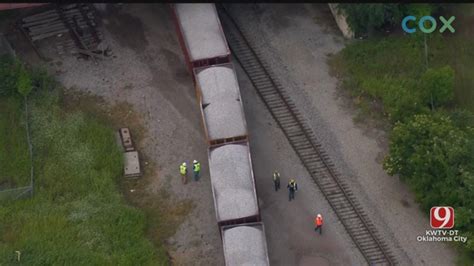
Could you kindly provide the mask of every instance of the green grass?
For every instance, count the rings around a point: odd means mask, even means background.
[[[353,97],[360,97],[363,102],[374,98],[380,99],[385,91],[392,85],[397,84],[413,90],[414,86],[421,76],[425,69],[425,63],[423,39],[410,35],[403,35],[396,34],[389,36],[369,39],[362,41],[355,41],[349,45],[340,53],[334,56],[330,61],[336,73],[344,78],[344,87],[349,89]],[[471,36],[474,31],[470,30],[472,26],[462,24],[462,22],[458,22],[458,31],[453,35],[435,33],[427,35],[428,53],[428,66],[435,68],[449,65],[455,70],[454,92],[456,106],[474,112],[474,40]],[[465,8],[461,6],[457,9],[472,10],[468,15],[474,18],[474,7]],[[474,22],[465,14],[461,21]]]
[[[165,265],[169,263],[164,250],[160,246],[157,250],[145,236],[147,230],[146,213],[128,205],[120,192],[119,179],[122,174],[122,155],[115,141],[112,129],[93,116],[79,110],[69,111],[64,109],[60,103],[61,96],[58,91],[41,91],[30,96],[31,116],[31,129],[35,154],[34,162],[36,171],[35,194],[31,199],[0,203],[0,265],[18,265],[16,251],[21,251],[21,264],[26,265]],[[0,157],[4,159],[6,148],[17,150],[12,154],[20,154],[20,158],[26,158],[23,151],[25,147],[19,140],[24,136],[22,128],[17,128],[15,132],[5,130],[4,125],[19,125],[21,114],[20,103],[10,100],[2,102],[2,108],[7,107],[9,116],[1,115]],[[13,145],[6,145],[5,137],[11,143],[20,143]]]
[[[24,125],[23,106],[21,97],[10,97],[8,98],[0,97],[0,171],[0,190],[29,185],[30,177],[30,167],[31,165],[29,157],[28,146],[26,136],[26,131]]]

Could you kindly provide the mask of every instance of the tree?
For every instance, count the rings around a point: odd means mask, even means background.
[[[358,35],[366,34],[372,35],[374,31],[386,24],[393,25],[399,22],[402,15],[399,4],[355,4],[350,3],[346,4],[340,4],[337,6],[339,11],[344,13],[346,15],[349,26],[354,33]]]
[[[454,98],[454,70],[449,66],[445,66],[440,68],[435,69],[431,68],[426,71],[422,76],[420,80],[420,89],[423,99],[426,104],[430,104],[432,109],[438,106],[449,104]]]
[[[393,123],[400,121],[405,121],[406,119],[411,117],[415,114],[417,114],[429,112],[429,109],[424,106],[419,93],[413,89],[409,89],[409,84],[404,85],[400,84],[386,84],[384,89],[382,92],[382,99],[385,112],[388,116],[389,120]]]
[[[455,206],[465,206],[468,200],[472,205],[465,207],[474,208],[474,185],[473,178],[474,169],[473,165],[474,157],[474,129],[470,127],[463,129],[456,127],[449,117],[438,114],[427,115],[423,114],[414,116],[405,123],[397,123],[392,131],[390,139],[390,151],[384,162],[384,169],[391,175],[398,174],[402,180],[406,180],[415,191],[417,198],[425,209],[435,205],[444,204]]]

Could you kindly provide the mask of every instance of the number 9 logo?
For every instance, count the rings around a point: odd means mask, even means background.
[[[432,207],[430,211],[430,224],[432,228],[437,229],[450,229],[454,227],[454,209],[451,207],[439,206],[435,206],[437,207]]]

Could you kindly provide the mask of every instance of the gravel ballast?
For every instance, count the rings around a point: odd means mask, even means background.
[[[175,10],[180,22],[180,26],[187,48],[191,61],[192,61],[223,56],[230,54],[225,38],[223,34],[214,4],[175,4]]]
[[[258,214],[258,206],[255,191],[253,172],[251,166],[250,155],[248,146],[243,144],[229,144],[209,150],[209,168],[214,199],[217,220],[218,222],[253,216]]]
[[[260,223],[259,225],[247,226],[238,226],[223,230],[223,237],[222,235],[225,261],[227,266],[238,266],[245,265],[260,266],[269,265],[266,241],[263,227]]]
[[[201,68],[196,70],[196,80],[197,84],[201,91],[202,99],[202,104],[206,104],[225,100],[234,99],[239,99],[240,97],[239,88],[234,69],[232,64],[224,64],[220,65],[216,65],[209,67]]]

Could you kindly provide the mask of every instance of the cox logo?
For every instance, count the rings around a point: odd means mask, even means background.
[[[437,23],[436,19],[431,16],[422,16],[418,23],[418,27],[422,32],[427,33],[431,33],[435,31],[437,27]],[[441,33],[443,33],[447,28],[452,33],[456,32],[451,23],[455,20],[455,16],[451,16],[448,21],[442,16],[440,16],[439,19],[443,24],[443,25],[439,31]],[[406,16],[402,21],[401,25],[402,25],[403,30],[408,33],[412,33],[416,32],[416,28],[408,28],[407,24],[409,20],[410,21],[416,21],[417,18],[414,16]],[[426,20],[430,22],[431,26],[427,28],[426,29],[425,24]]]

